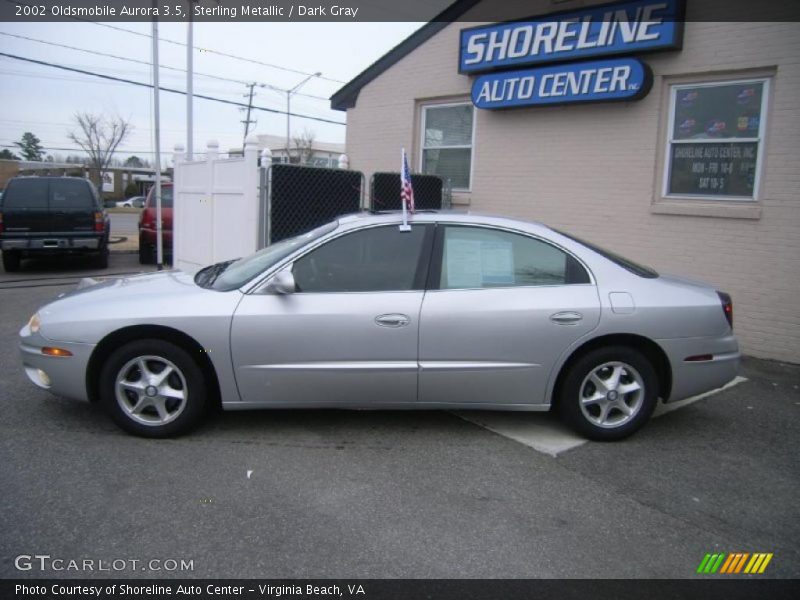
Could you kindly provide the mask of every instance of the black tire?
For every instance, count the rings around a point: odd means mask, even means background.
[[[15,272],[19,271],[21,263],[21,257],[19,253],[15,251],[2,251],[2,259],[4,270],[7,272]]]
[[[174,437],[188,432],[198,426],[206,411],[208,399],[204,377],[200,368],[188,352],[176,345],[159,339],[144,339],[127,343],[112,353],[103,366],[100,375],[100,401],[117,425],[131,434],[151,438]],[[159,375],[170,365],[173,369],[163,383],[155,386]],[[118,377],[132,385],[127,389],[116,384]],[[161,393],[162,390],[172,394],[178,393],[183,395],[183,400]],[[148,372],[143,378],[139,359],[143,361]],[[141,391],[134,391],[130,387],[142,385]],[[163,400],[162,411],[157,405]],[[145,385],[153,390],[146,390]]]
[[[100,269],[104,269],[108,268],[109,264],[109,250],[107,246],[97,254],[93,256],[93,267]]]
[[[155,260],[153,250],[151,246],[139,240],[139,264],[154,264]]]
[[[656,372],[649,360],[638,351],[626,346],[611,346],[590,351],[570,365],[560,387],[559,395],[556,400],[558,412],[566,423],[586,438],[597,441],[610,441],[623,439],[638,431],[649,419],[657,403],[658,393],[658,380]],[[615,373],[622,386],[613,386]],[[594,372],[596,379],[589,379]],[[600,399],[592,402],[591,397]],[[623,412],[626,407],[630,414]]]

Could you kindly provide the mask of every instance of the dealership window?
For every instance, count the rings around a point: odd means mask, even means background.
[[[766,108],[769,85],[769,79],[756,79],[673,85],[670,89],[670,113],[664,181],[664,196],[719,200],[752,201],[756,199],[766,123]]]
[[[421,171],[425,174],[437,175],[450,182],[453,190],[469,191],[471,184],[472,150],[473,136],[474,110],[472,104],[445,104],[424,106],[422,110]]]

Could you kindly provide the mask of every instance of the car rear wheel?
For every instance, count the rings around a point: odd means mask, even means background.
[[[601,441],[619,440],[632,435],[645,424],[652,414],[657,402],[657,374],[648,359],[639,352],[631,348],[619,346],[596,349],[587,353],[570,366],[563,381],[557,401],[560,414],[569,425],[589,439]]]
[[[139,245],[139,264],[152,264],[155,262],[154,253],[151,245],[147,244],[140,240]]]
[[[127,432],[144,437],[159,438],[179,435],[189,431],[198,425],[205,411],[207,396],[203,375],[197,364],[185,350],[169,342],[157,339],[147,339],[128,343],[114,352],[103,366],[100,379],[101,401],[116,423]]]
[[[14,251],[2,251],[2,259],[4,270],[7,272],[15,272],[19,270],[21,262],[21,258],[18,252]]]

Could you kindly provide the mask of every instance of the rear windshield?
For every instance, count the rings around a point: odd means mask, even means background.
[[[173,187],[162,187],[161,192],[161,201],[162,208],[173,208]],[[148,207],[155,208],[156,204],[155,190],[153,188],[152,194],[150,194],[148,202]]]
[[[80,180],[60,179],[52,179],[50,183],[49,197],[51,210],[57,211],[61,209],[85,209],[90,210],[95,207],[94,198],[90,188],[88,182]]]
[[[2,206],[4,210],[23,209],[47,209],[47,204],[48,181],[45,179],[29,179],[20,178],[10,181],[1,201]]]
[[[637,275],[644,278],[656,278],[660,275],[651,268],[637,263],[608,250],[557,229],[552,230],[590,249],[616,264]]]

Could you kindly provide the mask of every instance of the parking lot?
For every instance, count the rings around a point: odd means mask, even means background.
[[[622,443],[579,443],[547,414],[486,415],[419,412],[277,411],[218,414],[194,434],[175,440],[143,440],[121,433],[97,407],[56,398],[28,383],[17,356],[16,333],[37,308],[75,285],[80,277],[96,273],[76,259],[26,263],[18,274],[0,273],[0,481],[4,482],[0,505],[0,577],[110,576],[99,572],[19,572],[13,558],[21,554],[45,554],[65,559],[192,560],[192,572],[124,570],[113,575],[221,577],[516,577],[692,578],[706,552],[774,552],[764,577],[800,577],[800,458],[797,451],[800,408],[800,367],[746,359],[739,384],[657,417],[637,435]],[[114,254],[106,274],[139,272],[135,254]]]

